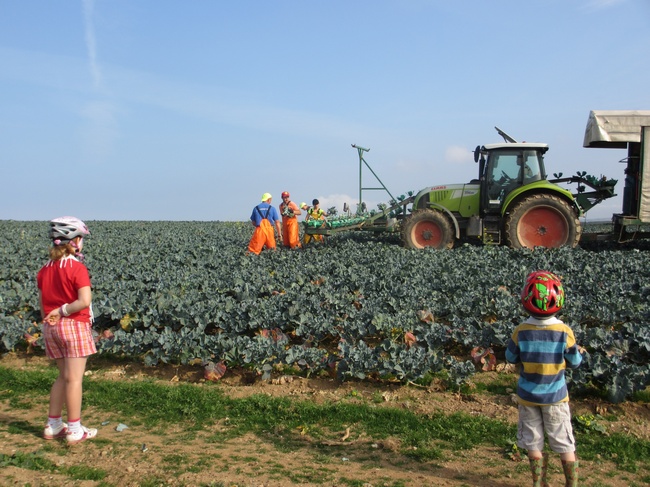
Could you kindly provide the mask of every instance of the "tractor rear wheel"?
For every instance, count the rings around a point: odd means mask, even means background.
[[[521,201],[510,211],[505,222],[505,234],[508,245],[512,248],[531,248],[538,247],[555,248],[563,246],[575,247],[579,242],[582,230],[579,219],[570,205],[564,200],[556,195],[546,194],[535,194]]]
[[[402,233],[402,237],[405,247],[413,249],[422,249],[428,247],[432,247],[439,250],[452,248],[454,243],[454,237],[451,225],[448,218],[441,211],[431,210],[420,210],[413,213],[404,223]]]

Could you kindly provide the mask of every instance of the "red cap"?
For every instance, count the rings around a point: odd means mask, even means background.
[[[290,195],[288,191],[285,191],[281,193],[281,198],[290,197]]]

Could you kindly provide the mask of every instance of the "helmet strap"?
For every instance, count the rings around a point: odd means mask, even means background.
[[[77,257],[79,261],[83,263],[85,259],[85,256],[81,253],[79,243],[80,245],[83,241],[83,237],[75,237],[75,239],[74,239],[69,242],[71,245],[75,250],[75,257]],[[80,239],[78,240],[79,244],[77,243],[77,239]]]

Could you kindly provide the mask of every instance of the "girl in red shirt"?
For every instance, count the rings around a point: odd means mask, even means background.
[[[55,360],[60,373],[51,388],[48,423],[44,430],[44,439],[65,438],[69,446],[97,436],[97,429],[81,426],[82,383],[88,355],[97,353],[91,327],[92,316],[91,301],[91,284],[87,269],[83,263],[83,237],[90,234],[84,222],[74,217],[62,217],[50,221],[49,236],[52,240],[53,245],[49,252],[50,259],[38,272],[37,278],[46,352],[48,358]],[[65,404],[67,412],[67,424],[62,421],[62,411]]]

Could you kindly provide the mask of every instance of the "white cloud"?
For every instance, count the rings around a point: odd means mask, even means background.
[[[112,102],[105,99],[100,101],[95,100],[84,104],[80,114],[89,122],[81,129],[83,140],[81,146],[81,155],[83,163],[100,164],[106,160],[112,149],[115,140],[119,135],[118,125],[115,115],[117,111],[116,105]],[[98,62],[96,41],[93,17],[95,4],[93,0],[83,0],[83,13],[85,38],[89,67],[94,91],[99,94],[105,95],[106,91],[101,69]]]
[[[590,0],[585,4],[585,8],[589,10],[597,10],[604,9],[616,6],[616,5],[624,3],[627,0]]]
[[[180,80],[110,64],[104,64],[100,74],[98,59],[89,51],[94,93],[116,99],[122,107],[135,103],[164,109],[170,112],[229,126],[297,136],[317,136],[349,141],[350,134],[371,133],[374,137],[382,139],[390,138],[384,129],[352,122],[346,118],[317,112],[289,109],[269,103],[256,101],[248,92]],[[18,79],[29,84],[71,91],[86,95],[89,90],[87,86],[79,82],[83,68],[81,62],[77,58],[0,47],[0,61],[5,69],[0,72],[0,78]]]
[[[445,152],[445,161],[455,164],[462,164],[473,161],[473,153],[465,147],[455,146],[448,146]]]
[[[317,198],[320,204],[320,207],[326,210],[332,207],[336,207],[339,214],[343,213],[344,204],[347,204],[353,212],[356,211],[356,207],[358,202],[358,196],[354,197],[346,194],[331,194],[326,196],[318,196]],[[311,205],[312,201],[306,201],[307,205]]]
[[[86,46],[88,54],[90,71],[93,79],[94,87],[99,90],[102,86],[102,78],[101,71],[97,62],[97,54],[93,20],[94,0],[83,0],[84,19],[84,23]]]
[[[343,215],[344,204],[348,205],[350,213],[354,213],[357,211],[358,203],[358,196],[352,196],[345,194],[335,194],[337,193],[324,196],[317,196],[321,208],[325,210],[335,207],[339,215]],[[378,209],[377,205],[383,202],[364,198],[364,202],[366,205],[368,211]],[[311,206],[312,202],[311,200],[304,202]]]

